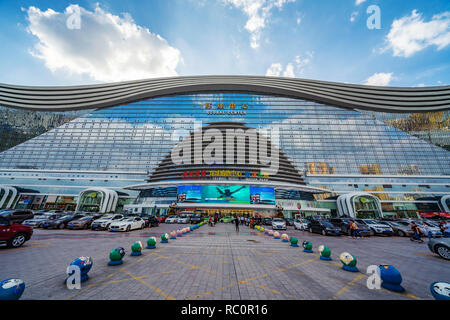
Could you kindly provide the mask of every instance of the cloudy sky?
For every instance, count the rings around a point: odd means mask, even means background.
[[[27,85],[75,85],[181,75],[236,74],[281,76],[376,85],[407,86],[437,86],[450,84],[450,1],[442,0],[313,0],[176,0],[42,1],[18,1],[0,1],[0,39],[2,46],[0,53],[0,82]],[[381,28],[376,28],[378,8]]]

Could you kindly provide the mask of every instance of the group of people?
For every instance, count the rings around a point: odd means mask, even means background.
[[[410,224],[411,229],[412,233],[411,241],[416,241],[423,244],[423,240],[421,238],[421,231],[418,225],[413,221]],[[439,228],[441,232],[444,237],[450,237],[450,231],[448,225],[447,225],[442,221],[441,220],[438,224]],[[430,240],[432,236],[432,234],[431,230],[426,230],[429,229],[425,224],[424,228],[425,228],[424,232],[427,236]]]

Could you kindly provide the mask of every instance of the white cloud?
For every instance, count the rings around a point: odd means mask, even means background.
[[[294,2],[297,0],[222,0],[225,4],[229,4],[243,11],[247,15],[248,19],[246,23],[245,28],[250,34],[250,46],[254,49],[258,48],[260,44],[261,36],[262,29],[265,27],[272,10],[276,7],[280,10],[287,2]]]
[[[365,2],[367,0],[356,0],[355,5],[357,6]]]
[[[286,66],[286,67],[283,73],[283,77],[295,77],[294,70],[294,65],[293,67],[292,63],[288,63]]]
[[[421,14],[416,11],[418,10],[413,10],[410,16],[406,16],[396,20],[392,23],[390,31],[386,38],[389,44],[381,51],[384,51],[392,47],[394,56],[409,57],[415,53],[433,45],[437,46],[437,50],[441,50],[450,44],[450,11],[435,15],[432,18],[429,22],[425,22]]]
[[[302,20],[299,16],[296,21],[298,25],[299,24],[300,24]]]
[[[281,73],[283,69],[282,65],[279,63],[272,63],[270,67],[268,68],[266,72],[266,76],[280,76]]]
[[[177,75],[176,68],[181,59],[180,51],[170,45],[160,35],[151,33],[149,29],[135,24],[130,15],[125,13],[122,17],[106,12],[97,6],[94,11],[89,11],[77,5],[69,5],[64,12],[56,12],[51,9],[44,11],[31,6],[27,9],[28,31],[40,40],[31,52],[32,55],[44,60],[46,67],[53,71],[64,71],[70,74],[87,75],[98,81],[119,81]],[[79,11],[81,15],[81,24],[79,29],[69,29],[66,24],[67,20],[74,11]]]
[[[364,84],[368,85],[379,86],[387,86],[393,79],[393,73],[375,73],[367,79],[366,79]]]
[[[354,12],[352,12],[350,19],[351,22],[354,22],[355,21],[358,14],[358,12],[356,11]]]

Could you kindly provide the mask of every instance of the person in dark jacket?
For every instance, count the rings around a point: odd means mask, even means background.
[[[235,217],[235,224],[236,232],[239,232],[239,218],[237,217]]]

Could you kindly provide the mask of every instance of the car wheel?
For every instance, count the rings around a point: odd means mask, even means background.
[[[17,234],[9,241],[8,246],[13,248],[17,248],[21,246],[25,243],[26,239],[26,238],[25,234],[21,233]]]
[[[370,232],[370,236],[374,236],[375,234],[375,233],[371,228]]]
[[[144,229],[145,228],[145,224],[142,224],[141,227],[141,229]]]
[[[325,236],[326,236],[326,231],[324,230],[322,230],[322,235]]]
[[[131,226],[129,226],[131,225],[127,226],[126,230],[128,233],[131,229]]]
[[[437,245],[436,248],[436,253],[441,257],[447,260],[450,260],[450,248],[443,245]]]
[[[59,226],[58,224],[58,228],[60,229],[64,229],[64,225],[62,222]]]
[[[406,235],[403,231],[399,230],[398,230],[397,234],[398,232],[398,236],[403,237],[407,236]]]

